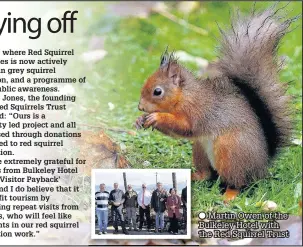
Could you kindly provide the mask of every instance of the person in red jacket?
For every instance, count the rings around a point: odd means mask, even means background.
[[[170,190],[170,195],[167,199],[166,204],[166,206],[168,210],[168,216],[170,220],[170,225],[169,232],[173,234],[178,234],[179,227],[178,225],[178,221],[180,218],[181,199],[176,193],[176,189],[172,188]]]

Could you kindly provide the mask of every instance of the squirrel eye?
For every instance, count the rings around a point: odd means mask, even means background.
[[[163,92],[163,90],[159,87],[155,88],[155,89],[153,93],[153,95],[158,96],[160,96]]]

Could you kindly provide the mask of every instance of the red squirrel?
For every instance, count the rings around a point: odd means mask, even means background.
[[[269,163],[276,155],[280,148],[288,144],[291,131],[291,113],[289,107],[289,97],[285,95],[286,88],[284,84],[280,83],[278,73],[281,66],[277,61],[277,48],[282,37],[289,31],[289,25],[299,17],[283,20],[278,15],[279,10],[272,7],[258,14],[254,9],[249,17],[239,16],[233,20],[230,29],[223,30],[219,27],[221,35],[219,50],[219,60],[211,66],[217,71],[214,75],[203,79],[199,79],[179,63],[173,53],[164,52],[161,57],[160,67],[148,78],[142,89],[138,108],[145,113],[137,119],[135,125],[138,129],[151,127],[169,136],[186,138],[192,141],[193,162],[197,171],[191,177],[197,180],[209,179],[215,170],[227,187],[223,196],[226,201],[233,200],[239,193],[240,189],[254,181],[265,176]]]

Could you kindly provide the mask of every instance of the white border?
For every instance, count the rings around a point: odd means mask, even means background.
[[[91,178],[92,178],[91,183],[91,196],[92,200],[91,207],[91,239],[191,239],[191,169],[92,169]],[[187,208],[190,210],[187,210],[187,231],[186,235],[173,235],[168,233],[167,235],[155,235],[151,234],[143,235],[113,235],[115,234],[99,235],[95,234],[95,206],[94,202],[95,194],[95,172],[105,172],[103,173],[110,172],[118,171],[116,172],[133,172],[140,173],[155,172],[159,170],[170,173],[180,171],[184,172],[184,176],[186,177],[187,183]]]

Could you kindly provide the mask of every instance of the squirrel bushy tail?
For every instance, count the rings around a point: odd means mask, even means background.
[[[246,17],[238,15],[233,19],[230,30],[223,30],[219,27],[221,34],[221,46],[219,47],[220,59],[216,65],[218,69],[223,75],[228,77],[238,88],[242,94],[246,97],[252,109],[258,117],[266,138],[269,156],[272,157],[276,154],[278,149],[288,142],[290,134],[291,124],[290,112],[288,108],[288,98],[285,94],[285,87],[279,81],[278,73],[281,65],[278,64],[276,55],[278,46],[281,39],[289,30],[290,24],[299,17],[283,20],[278,14],[284,7],[277,10],[275,6],[257,14],[253,8],[251,15]]]

